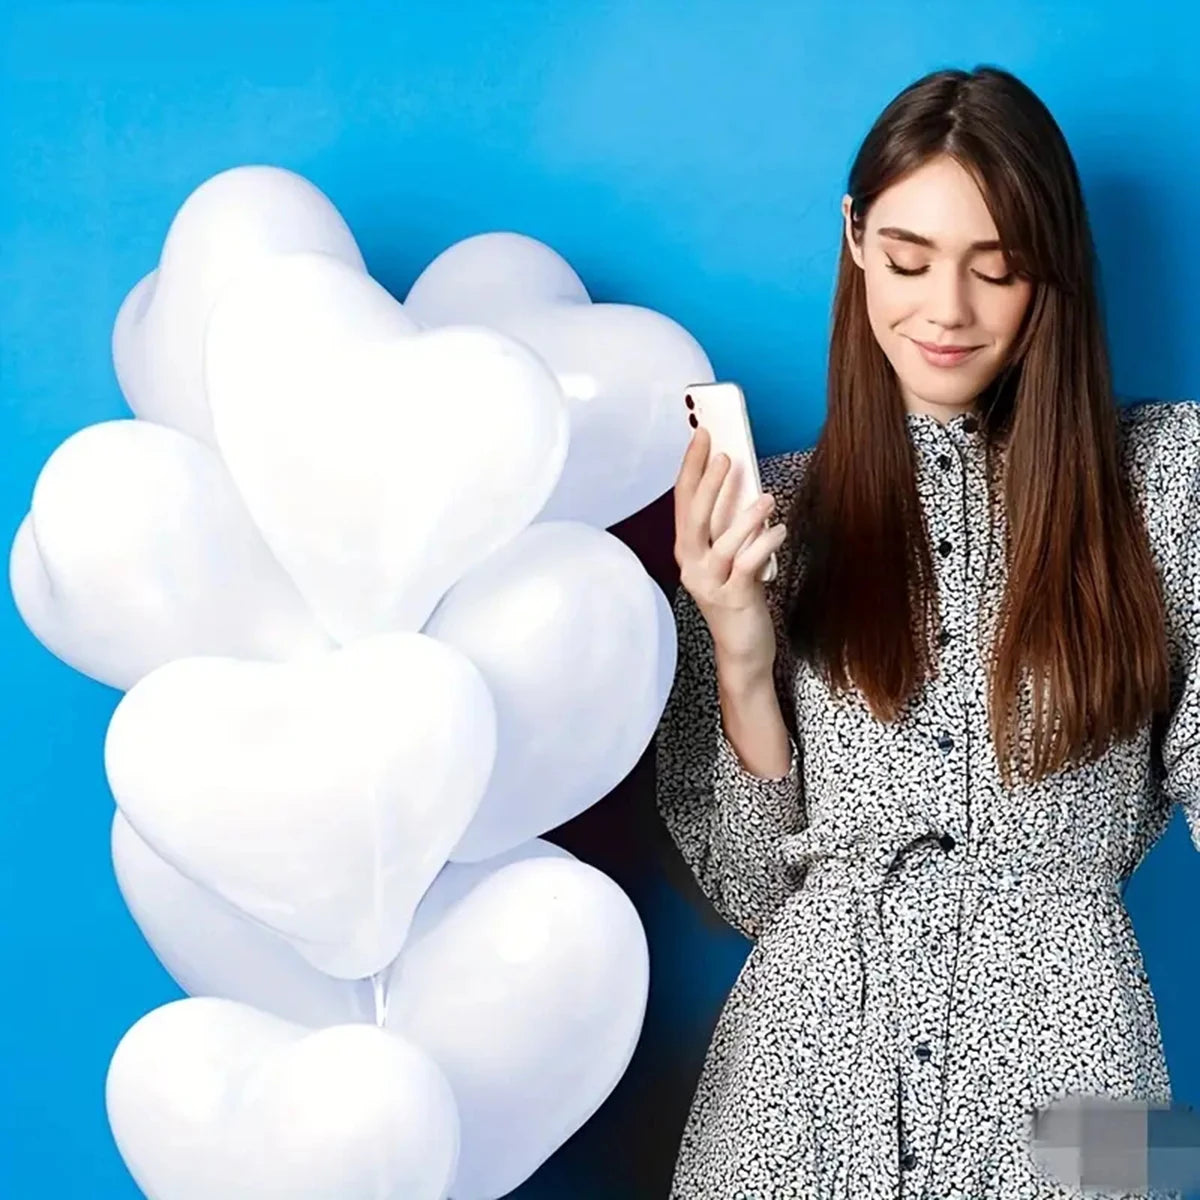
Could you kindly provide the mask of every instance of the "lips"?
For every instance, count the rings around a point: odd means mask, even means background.
[[[912,339],[914,343],[928,362],[940,366],[948,366],[955,365],[965,360],[982,347],[976,346],[942,345],[922,342]]]
[[[967,345],[945,345],[921,342],[917,343],[932,352],[945,353],[966,351],[977,347]]]

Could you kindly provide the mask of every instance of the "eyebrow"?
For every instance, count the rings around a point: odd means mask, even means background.
[[[897,227],[882,227],[877,231],[880,236],[903,241],[934,250],[938,248],[933,240],[903,228]],[[1001,242],[997,240],[985,240],[971,243],[968,250],[975,251],[986,251],[999,250],[1003,248]]]

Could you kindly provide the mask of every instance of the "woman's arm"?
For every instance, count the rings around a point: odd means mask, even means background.
[[[1194,846],[1200,851],[1200,404],[1193,402],[1169,405],[1175,420],[1165,424],[1163,454],[1169,464],[1159,477],[1167,494],[1161,497],[1168,533],[1164,556],[1167,567],[1164,574],[1171,670],[1171,703],[1154,755],[1161,774],[1160,784],[1168,800],[1183,807]]]
[[[781,778],[789,772],[792,755],[792,741],[782,715],[780,699],[771,676],[744,679],[734,667],[723,664],[718,655],[716,662],[719,700],[723,731],[737,757],[750,773],[763,778]]]
[[[795,666],[783,627],[784,587],[790,575],[789,550],[780,550],[780,577],[765,591],[775,624],[777,651],[772,679],[742,679],[729,669],[719,670],[708,626],[689,593],[680,586],[673,603],[677,629],[678,655],[674,684],[658,729],[656,749],[656,799],[659,813],[701,888],[723,918],[753,940],[759,937],[795,885],[794,871],[777,857],[780,839],[804,826],[800,766],[793,697]],[[778,517],[786,515],[805,455],[789,453],[760,461],[764,489],[776,496]]]

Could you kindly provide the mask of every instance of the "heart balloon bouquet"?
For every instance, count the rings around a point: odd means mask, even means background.
[[[158,265],[134,286],[115,317],[112,357],[131,414],[74,432],[46,460],[10,552],[10,588],[27,627],[59,659],[121,693],[102,744],[115,806],[111,851],[119,888],[151,947],[186,994],[140,1017],[118,1043],[107,1075],[107,1113],[116,1143],[139,1187],[152,1199],[485,1200],[512,1192],[598,1109],[628,1067],[645,1015],[649,969],[646,936],[632,903],[607,876],[541,837],[602,798],[632,770],[652,739],[675,673],[675,631],[667,601],[635,555],[607,530],[670,488],[687,437],[673,407],[686,384],[713,377],[702,348],[670,318],[636,306],[593,303],[577,274],[550,247],[517,233],[481,233],[439,254],[400,301],[371,277],[350,229],[324,194],[293,172],[258,165],[221,172],[188,196],[169,227]]]

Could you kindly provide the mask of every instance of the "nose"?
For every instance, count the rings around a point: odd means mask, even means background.
[[[926,316],[934,324],[946,329],[958,328],[970,324],[971,315],[968,284],[962,273],[953,265],[947,265],[941,272],[930,271],[930,290],[927,296]]]

